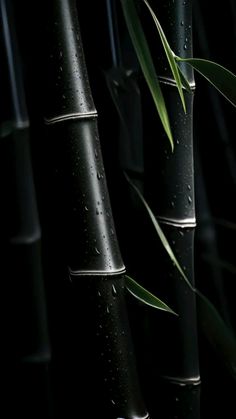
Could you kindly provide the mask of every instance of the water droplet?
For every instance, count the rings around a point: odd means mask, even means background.
[[[184,43],[183,49],[186,50],[187,49],[187,45],[185,44]]]
[[[112,284],[112,295],[115,297],[117,295],[117,291],[114,284]]]
[[[60,65],[59,69],[62,73],[63,70],[62,65],[61,67]]]
[[[188,184],[187,187],[188,190],[191,191],[191,185]]]
[[[179,145],[180,141],[179,143],[179,140],[176,140],[176,144]]]
[[[174,201],[171,201],[171,207],[174,208],[175,206],[175,205]]]
[[[84,207],[85,211],[89,211],[87,206]]]
[[[114,406],[115,404],[115,403],[113,399],[111,399],[111,402]]]
[[[97,173],[97,178],[99,181],[102,177],[102,176],[98,171]]]
[[[181,24],[182,27],[184,25],[184,21],[182,20],[180,24]]]
[[[110,229],[111,235],[114,235],[114,230],[112,228]]]
[[[107,306],[106,309],[106,310],[109,315],[110,311],[109,306]]]
[[[61,50],[59,54],[60,58],[62,58],[63,54]]]
[[[101,293],[102,292],[98,291],[98,296],[101,297]]]
[[[188,42],[188,38],[186,36],[185,41],[186,42]]]
[[[66,99],[66,97],[63,93],[62,98],[65,99]]]
[[[103,328],[102,324],[100,324],[99,327],[101,330]]]
[[[189,195],[188,197],[188,203],[191,204],[192,203],[192,199]]]
[[[95,247],[94,250],[96,254],[100,255],[101,254],[97,247]]]
[[[94,153],[96,160],[98,157],[98,153],[96,149],[95,149]]]
[[[113,79],[112,81],[114,85],[114,86],[119,87],[119,84],[117,80]]]
[[[183,237],[184,236],[184,232],[181,230],[180,229],[179,234]]]

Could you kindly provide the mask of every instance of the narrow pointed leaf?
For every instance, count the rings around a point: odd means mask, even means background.
[[[172,51],[162,28],[154,12],[147,1],[148,0],[143,0],[149,11],[154,21],[156,26],[163,46],[174,78],[176,83],[185,113],[186,113],[186,108],[185,101],[182,88],[181,78],[180,76],[178,67],[175,61],[175,56]]]
[[[236,340],[234,335],[231,329],[226,325],[216,309],[210,301],[202,294],[198,291],[196,291],[197,301],[197,307],[198,317],[199,323],[209,342],[212,346],[227,368],[233,378],[236,379]]]
[[[211,345],[222,360],[232,377],[236,380],[236,339],[231,329],[227,326],[214,306],[202,293],[193,287],[184,273],[177,260],[169,244],[156,219],[152,211],[142,195],[126,174],[125,175],[126,179],[136,192],[145,207],[162,242],[173,263],[174,263],[185,281],[190,288],[195,293],[197,300],[197,304],[198,316],[202,329]]]
[[[163,302],[157,297],[151,293],[139,284],[133,279],[129,276],[126,275],[126,287],[129,292],[137,299],[141,302],[147,305],[157,309],[169,312],[173,314],[177,315],[170,307]]]
[[[175,256],[173,251],[167,239],[156,218],[148,204],[145,199],[136,186],[135,186],[126,173],[125,172],[125,176],[127,180],[139,197],[144,206],[147,211],[155,229],[164,247],[167,252],[173,263],[177,268],[181,275],[187,283],[192,290],[194,290],[194,289],[182,269],[178,261]]]
[[[153,98],[154,102],[163,126],[166,133],[169,139],[172,149],[174,148],[173,139],[168,116],[164,99],[158,78],[155,69],[149,48],[138,16],[133,0],[120,0],[121,2],[123,12],[129,33],[141,67],[143,74]]]
[[[189,64],[204,77],[234,106],[236,106],[236,76],[232,72],[220,65],[214,62],[208,60],[195,58],[190,58],[184,59],[180,57],[176,57],[176,61],[177,60],[181,62],[186,62]]]

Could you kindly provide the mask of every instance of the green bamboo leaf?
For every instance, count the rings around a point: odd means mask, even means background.
[[[182,103],[185,114],[186,112],[186,108],[185,101],[183,93],[182,86],[181,78],[179,73],[179,69],[176,63],[175,59],[175,55],[172,51],[162,28],[154,12],[147,1],[148,0],[143,0],[149,11],[154,21],[156,26],[163,46],[169,63],[170,67],[171,70],[177,86]]]
[[[126,281],[126,287],[129,292],[137,299],[143,303],[154,308],[172,313],[173,314],[177,315],[170,307],[163,302],[157,297],[151,293],[139,284],[133,279],[129,276],[125,275]]]
[[[148,204],[145,199],[136,186],[135,186],[126,173],[124,173],[125,176],[128,182],[136,192],[147,211],[149,215],[155,229],[164,247],[173,263],[177,268],[183,278],[191,289],[194,291],[194,289],[188,279],[181,267],[167,239],[156,218]]]
[[[184,273],[177,260],[152,211],[140,192],[125,173],[125,177],[129,183],[136,192],[147,211],[152,221],[156,231],[172,261],[176,266],[184,280],[196,296],[198,317],[200,325],[209,342],[215,351],[227,368],[231,376],[236,380],[236,339],[230,328],[227,326],[214,306],[202,293],[193,287]]]
[[[157,110],[163,126],[166,133],[168,137],[173,151],[174,147],[173,139],[168,116],[164,99],[158,78],[155,69],[149,48],[134,4],[133,0],[120,0],[124,16],[129,33],[135,50],[145,79],[147,83],[151,93]]]
[[[180,57],[176,57],[176,60],[182,62],[186,62],[189,64],[204,77],[234,106],[236,106],[236,76],[232,72],[220,65],[214,62],[208,60],[195,58],[186,58],[184,59]]]

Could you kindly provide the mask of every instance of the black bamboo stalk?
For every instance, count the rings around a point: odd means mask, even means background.
[[[97,127],[97,114],[91,94],[82,46],[75,1],[65,0],[47,2],[44,13],[45,43],[45,96],[44,111],[48,134],[49,152],[52,157],[52,164],[55,175],[54,194],[56,210],[59,216],[62,241],[76,302],[76,325],[79,330],[78,337],[80,341],[73,353],[80,362],[76,371],[82,384],[79,389],[75,376],[69,377],[75,386],[74,394],[77,398],[77,411],[89,417],[94,414],[106,417],[143,418],[148,416],[140,391],[124,297],[124,276],[125,270],[116,237],[107,188]]]
[[[17,39],[15,31],[14,12],[10,1],[0,0],[0,19],[1,41],[0,45],[1,63],[0,85],[1,89],[1,107],[0,111],[1,161],[1,194],[2,198],[1,215],[1,235],[3,271],[6,278],[3,295],[8,302],[7,331],[4,339],[5,343],[6,374],[5,401],[8,400],[8,414],[20,414],[26,417],[52,417],[49,380],[50,346],[47,325],[46,310],[41,257],[41,235],[31,161],[31,156],[29,140],[29,120],[26,105]]]
[[[175,151],[171,152],[167,139],[159,132],[155,135],[157,128],[154,128],[149,115],[145,115],[151,127],[148,140],[145,150],[146,155],[145,168],[145,194],[170,243],[173,250],[190,282],[194,287],[194,233],[196,224],[194,194],[194,180],[192,126],[193,93],[195,88],[193,73],[190,67],[183,66],[182,70],[191,85],[192,93],[184,92],[187,112],[185,116],[176,86],[166,60],[162,47],[159,48],[156,62],[161,84],[166,101],[170,119],[173,136],[175,140]],[[163,378],[163,409],[167,417],[192,418],[200,418],[200,406],[199,402],[200,386],[195,295],[185,282],[176,268],[172,266],[171,261],[163,256],[160,249],[160,259],[158,263],[161,268],[160,272],[155,263],[155,270],[161,277],[157,280],[155,276],[156,285],[152,285],[155,293],[167,301],[180,316],[176,318],[162,316],[160,321],[157,317],[153,318],[152,324],[153,330],[159,330],[158,339],[153,336],[151,340],[153,347],[154,378],[160,373]],[[162,2],[151,2],[156,5],[155,10],[172,49],[178,55],[189,58],[192,54],[192,6],[191,1],[181,2]],[[155,245],[155,250],[150,250],[148,257],[149,261],[157,258]],[[148,275],[154,277],[152,270]]]

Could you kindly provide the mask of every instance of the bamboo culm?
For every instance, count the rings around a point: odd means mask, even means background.
[[[48,368],[51,356],[47,319],[41,252],[41,234],[31,160],[31,155],[29,137],[29,121],[25,97],[19,50],[15,29],[14,10],[10,1],[0,0],[0,16],[1,38],[0,52],[1,58],[1,99],[5,106],[1,106],[0,123],[1,151],[1,183],[2,199],[4,204],[1,208],[1,225],[2,263],[3,275],[6,279],[3,289],[4,298],[8,301],[6,335],[4,330],[5,351],[6,369],[4,400],[7,404],[8,414],[21,414],[25,417],[49,417],[51,410],[49,375]]]
[[[193,72],[190,67],[183,65],[182,69],[192,88],[192,93],[184,91],[187,113],[183,111],[176,85],[166,61],[165,55],[160,44],[157,56],[157,68],[171,123],[171,127],[175,143],[175,151],[171,152],[167,139],[161,134],[153,136],[153,123],[145,149],[145,196],[163,229],[174,252],[190,282],[194,287],[194,234],[196,223],[194,195],[194,179],[192,125],[194,82]],[[160,392],[166,391],[162,399],[164,412],[167,404],[169,410],[166,417],[171,417],[198,418],[200,414],[199,396],[200,392],[200,381],[199,368],[195,294],[187,285],[178,271],[164,254],[163,249],[163,262],[159,262],[161,269],[156,266],[157,274],[160,278],[157,284],[152,284],[154,292],[170,304],[173,309],[178,313],[179,317],[175,318],[161,316],[160,320],[154,315],[151,321],[152,327],[159,328],[158,339],[154,333],[151,339],[153,358],[156,357],[154,378],[159,375],[164,378]],[[192,57],[192,8],[191,1],[185,2],[156,2],[155,10],[173,51],[182,57]],[[155,250],[149,250],[148,259],[155,258]],[[146,115],[146,120],[150,122],[150,115]],[[153,277],[153,272],[148,271]]]
[[[105,417],[144,418],[148,416],[142,397],[139,385],[125,303],[124,276],[125,271],[116,236],[106,182],[97,125],[97,115],[90,89],[83,51],[75,1],[61,0],[47,3],[44,18],[46,59],[45,74],[45,92],[44,113],[52,165],[55,179],[53,195],[60,225],[62,241],[71,284],[74,291],[75,299],[78,298],[76,310],[81,342],[75,355],[81,360],[78,370],[78,377],[83,383],[82,389],[78,390],[78,412],[90,415],[99,412]]]

